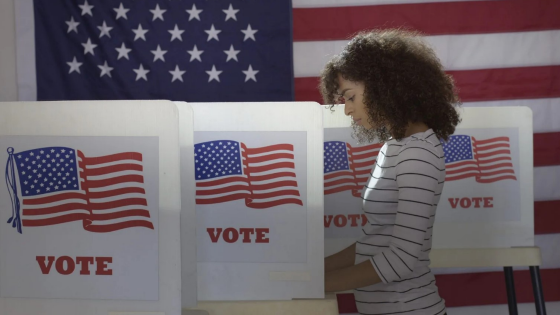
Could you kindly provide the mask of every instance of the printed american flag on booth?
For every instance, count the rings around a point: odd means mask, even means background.
[[[443,147],[445,155],[446,171],[446,181],[453,181],[473,177],[480,183],[491,183],[509,179],[516,180],[515,172],[513,167],[509,139],[508,137],[498,137],[480,140],[467,135],[452,135],[447,143],[443,142]]]
[[[327,195],[349,190],[352,191],[353,196],[360,197],[361,192],[369,177],[372,169],[375,164],[379,151],[383,144],[378,143],[361,146],[354,146],[342,141],[326,141],[324,144],[324,194]]]
[[[22,227],[33,227],[65,224],[75,221],[81,221],[84,231],[103,233],[136,227],[154,229],[145,195],[142,159],[142,154],[135,152],[125,152],[96,157],[86,157],[82,151],[66,147],[45,147],[15,153],[13,148],[7,149],[10,155],[6,166],[6,180],[12,201],[12,216],[8,222],[22,234]]]
[[[37,91],[37,100],[146,99],[166,99],[203,102],[214,101],[289,101],[294,99],[291,29],[291,0],[262,1],[231,1],[131,0],[113,1],[91,0],[60,0],[56,1],[34,1]]]
[[[216,140],[195,144],[196,204],[212,204],[221,203],[244,199],[246,207],[261,209],[287,204],[303,205],[300,195],[295,170],[294,147],[290,144],[278,144],[262,147],[248,148],[244,143],[231,140]]]

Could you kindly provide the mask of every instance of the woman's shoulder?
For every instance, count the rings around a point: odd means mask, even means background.
[[[430,129],[424,132],[412,135],[399,141],[395,141],[394,148],[398,150],[393,154],[400,156],[406,155],[407,156],[425,156],[430,159],[434,158],[439,160],[444,158],[442,143],[433,130]]]

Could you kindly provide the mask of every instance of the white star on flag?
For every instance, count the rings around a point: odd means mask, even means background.
[[[129,60],[129,58],[128,54],[131,50],[126,47],[124,42],[123,42],[121,47],[120,48],[116,48],[119,54],[117,59],[119,60],[120,59],[123,57]]]
[[[226,50],[223,52],[227,54],[227,58],[226,62],[227,62],[231,59],[235,59],[233,60],[238,61],[237,56],[237,54],[241,51],[237,50],[234,50],[234,49],[233,45],[231,45],[229,50]]]
[[[201,58],[201,54],[205,51],[201,50],[198,50],[196,44],[193,49],[194,50],[186,51],[191,55],[190,62],[191,62],[195,59],[196,59],[201,62],[202,62]]]
[[[250,79],[255,80],[253,81],[257,82],[256,76],[255,75],[260,71],[256,70],[253,70],[252,66],[250,64],[248,70],[244,71],[241,71],[246,75],[245,82],[246,82]]]
[[[149,71],[150,73],[150,70],[144,69],[142,64],[139,65],[141,66],[137,69],[133,69],[133,71],[137,74],[136,78],[136,82],[137,81],[141,78],[145,80],[146,81],[148,81],[147,76],[146,76]]]
[[[256,41],[255,36],[254,36],[257,31],[258,33],[258,30],[253,30],[249,24],[247,29],[245,30],[240,30],[245,34],[244,41],[245,41],[250,38]]]
[[[216,81],[220,82],[219,77],[219,75],[224,71],[217,71],[217,68],[216,70],[215,65],[213,65],[211,71],[207,71],[205,72],[209,75],[209,79],[208,82],[210,82],[215,79]]]
[[[73,31],[77,33],[77,26],[81,23],[79,22],[74,21],[73,16],[72,16],[70,21],[66,21],[67,26],[68,24],[68,29],[67,33],[71,33],[69,32]]]
[[[70,67],[69,74],[75,71],[79,73],[81,73],[80,70],[80,66],[84,63],[77,62],[76,57],[74,57],[72,62],[67,62],[67,63]]]
[[[230,4],[229,8],[226,10],[222,10],[226,15],[225,21],[227,21],[231,18],[235,20],[237,20],[236,15],[237,12],[239,12],[239,10],[234,10],[232,6],[232,4]]]
[[[217,30],[215,29],[213,23],[210,30],[206,30],[204,31],[208,34],[208,38],[207,41],[210,41],[212,39],[217,39],[215,40],[219,41],[218,35],[221,31],[222,30]]]
[[[107,75],[110,77],[111,77],[111,72],[113,69],[113,68],[108,66],[107,63],[107,61],[105,61],[104,65],[100,65],[98,66],[101,70],[101,72],[100,77],[101,77],[106,74]]]
[[[176,67],[174,71],[169,71],[172,75],[173,76],[172,81],[173,83],[176,80],[180,80],[182,83],[183,81],[182,75],[187,71],[181,71],[178,66],[177,64]]]
[[[85,0],[84,4],[79,6],[82,10],[81,15],[90,14],[88,15],[93,16],[91,9],[95,7],[91,5],[89,5],[87,0]]]
[[[189,21],[193,20],[191,19],[196,19],[200,21],[201,20],[199,14],[204,10],[197,10],[196,6],[194,3],[191,10],[186,10],[186,11],[189,15]]]
[[[175,39],[180,39],[178,40],[182,41],[182,33],[185,31],[179,29],[177,24],[175,24],[175,28],[172,30],[168,30],[169,34],[170,32],[172,36],[170,41],[172,42]]]
[[[131,10],[124,7],[121,1],[119,8],[114,8],[114,10],[117,14],[116,19],[117,20],[122,17],[125,19],[127,19],[127,12]]]
[[[168,52],[165,50],[161,50],[160,45],[158,45],[156,50],[152,50],[151,53],[154,54],[154,62],[160,59],[165,62],[165,60],[164,55]]]
[[[150,10],[151,13],[152,11],[153,17],[152,21],[154,21],[159,18],[160,19],[163,21],[164,21],[163,14],[168,10],[161,10],[159,6],[159,4],[157,4],[155,9],[154,10]]]
[[[89,37],[88,40],[86,43],[82,43],[82,46],[84,46],[84,55],[88,53],[92,53],[90,54],[95,55],[93,49],[98,46],[96,44],[91,44],[91,40]]]
[[[131,30],[135,33],[135,37],[134,40],[135,42],[138,38],[142,38],[145,42],[146,41],[145,34],[150,30],[148,29],[142,29],[142,27],[140,23],[137,29],[133,29]]]
[[[103,25],[102,26],[98,26],[98,28],[101,32],[99,36],[99,38],[100,38],[106,35],[110,38],[111,37],[109,32],[111,31],[113,27],[108,27],[105,21],[103,21]]]

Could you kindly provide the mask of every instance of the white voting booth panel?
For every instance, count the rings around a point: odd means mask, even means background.
[[[181,184],[181,271],[182,285],[181,289],[182,297],[182,308],[191,307],[197,305],[197,277],[196,268],[197,264],[196,253],[196,218],[194,193],[196,188],[193,180],[194,176],[194,158],[193,151],[194,147],[193,138],[193,124],[194,122],[193,111],[190,105],[184,102],[175,102],[179,112],[179,130],[180,154],[181,160],[180,164]]]
[[[323,136],[321,107],[316,103],[191,103],[195,115],[194,128],[194,142],[195,176],[191,179],[196,185],[196,195],[198,300],[285,300],[295,298],[320,298],[324,297],[323,240],[322,148]]]
[[[533,193],[531,188],[533,184],[532,135],[532,113],[527,107],[473,108],[460,108],[462,121],[450,141],[443,145],[446,156],[446,181],[436,216],[433,248],[503,248],[521,246],[533,246]],[[353,243],[360,235],[361,227],[368,222],[362,215],[359,193],[367,178],[366,169],[372,169],[381,144],[359,144],[351,136],[351,118],[344,115],[344,105],[338,105],[331,109],[324,106],[323,111],[325,134],[325,218],[325,256],[330,255]],[[337,166],[333,161],[342,155],[349,160],[347,165]]]
[[[99,101],[91,102],[73,101],[64,102],[2,103],[0,107],[0,161],[6,168],[7,187],[0,189],[0,309],[2,315],[38,314],[47,315],[71,314],[104,315],[122,312],[150,312],[160,314],[180,314],[181,302],[180,212],[181,208],[178,110],[170,101]]]

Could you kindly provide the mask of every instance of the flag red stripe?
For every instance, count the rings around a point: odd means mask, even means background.
[[[537,133],[533,135],[534,164],[536,166],[543,166],[560,165],[560,132],[553,132],[549,133]]]
[[[130,221],[122,222],[113,224],[103,225],[88,225],[85,229],[91,232],[106,233],[124,229],[136,227],[143,227],[151,229],[155,229],[152,223],[148,221],[140,220],[132,220]]]
[[[515,172],[511,169],[508,169],[504,170],[500,170],[492,172],[481,172],[480,175],[481,177],[488,176],[492,176],[502,174],[515,174]],[[515,176],[512,177],[515,179]]]
[[[340,171],[333,173],[329,173],[324,175],[324,180],[327,180],[339,177],[340,176],[353,176],[353,175],[352,171],[348,171],[350,170],[346,171]]]
[[[336,188],[330,189],[325,189],[324,193],[325,195],[332,194],[344,191],[356,189],[356,185],[350,185],[348,186],[341,186]]]
[[[482,146],[479,144],[475,142],[475,151],[480,152],[480,151],[491,150],[497,148],[508,148],[510,147],[509,143],[502,143],[484,146]]]
[[[293,154],[285,153],[278,153],[274,154],[266,155],[255,157],[250,157],[248,160],[249,163],[257,163],[266,162],[277,159],[284,159],[282,158],[289,159],[294,159],[294,155]]]
[[[452,75],[459,92],[462,101],[467,102],[500,100],[523,99],[550,98],[560,97],[560,66],[540,66],[536,67],[528,67],[472,70],[448,71],[448,74]],[[319,77],[301,77],[295,79],[295,97],[296,101],[315,101],[322,105],[324,103],[317,87],[319,83]],[[483,85],[479,84],[484,81]]]
[[[446,176],[445,180],[447,181],[451,181],[463,179],[471,177],[474,177],[480,174],[477,172],[473,172],[475,173],[471,173],[457,176],[452,176],[448,177]]]
[[[371,169],[366,169],[364,170],[356,170],[355,173],[356,176],[365,175],[370,175]]]
[[[292,172],[277,172],[279,173],[275,173],[266,175],[256,175],[258,176],[251,175],[251,181],[254,182],[269,180],[282,177],[296,177],[296,174]]]
[[[132,164],[129,163],[125,164],[121,164],[103,167],[91,169],[86,169],[83,173],[87,176],[95,176],[104,175],[116,172],[125,171],[141,171],[143,170],[143,166],[139,164]]]
[[[89,218],[90,214],[78,213],[73,214],[68,214],[54,217],[50,218],[34,220],[24,219],[22,221],[23,226],[44,226],[60,224],[74,221],[83,220]]]
[[[88,197],[89,195],[90,199],[105,198],[121,195],[133,193],[136,193],[145,194],[145,190],[143,188],[137,187],[130,187],[126,188],[123,188],[106,191],[98,192],[88,192]]]
[[[70,192],[68,193],[64,193],[41,198],[31,199],[23,199],[23,205],[37,205],[51,203],[63,200],[74,199],[76,199],[87,200],[87,199],[84,194],[78,193]]]
[[[518,179],[514,176],[510,175],[506,176],[504,176],[488,179],[481,179],[483,178],[477,179],[477,182],[482,183],[491,183],[503,180],[512,179],[510,180],[514,180]]]
[[[226,196],[220,197],[216,197],[205,199],[196,199],[196,204],[211,204],[227,202],[235,200],[243,199],[250,196],[250,194],[248,193],[240,193],[238,194],[234,194]]]
[[[351,165],[355,168],[360,168],[372,166],[375,164],[376,160],[374,160],[362,162],[357,163],[352,161],[352,159],[350,160],[354,163]]]
[[[248,167],[248,172],[253,173],[265,172],[268,171],[281,168],[289,168],[294,169],[296,165],[292,162],[280,162],[278,163],[270,164],[261,166],[253,167],[254,166]]]
[[[242,143],[242,147],[247,154],[252,155],[256,154],[269,153],[276,150],[284,150],[293,151],[293,145],[289,144],[280,144],[263,147],[257,148],[248,148],[243,144]]]
[[[86,165],[94,165],[108,163],[125,160],[129,160],[142,161],[142,154],[135,152],[127,152],[110,155],[103,156],[97,157],[85,157],[82,152],[78,151],[78,155]]]
[[[484,145],[500,141],[504,141],[509,142],[509,138],[507,137],[496,137],[494,138],[493,138],[481,140],[474,139],[474,142],[475,146],[482,145]]]
[[[258,209],[263,209],[277,206],[287,204],[295,204],[303,206],[303,204],[301,200],[292,198],[288,198],[284,199],[274,201],[266,202],[259,203],[261,202],[252,202],[247,204],[248,207]]]
[[[555,234],[560,233],[560,224],[557,223],[560,222],[560,200],[554,200],[550,201],[540,201],[534,203],[534,221],[535,235],[550,234]]]
[[[284,196],[300,196],[299,191],[297,190],[281,190],[283,191],[278,191],[266,193],[255,193],[250,196],[250,199],[264,199],[277,197]]]
[[[510,150],[499,150],[487,153],[477,153],[477,151],[475,148],[475,158],[479,159],[493,156],[500,154],[511,154]]]
[[[238,175],[239,176],[232,176],[230,177],[207,181],[196,182],[196,187],[209,187],[226,184],[237,182],[242,182],[246,183],[248,179],[242,176]]]
[[[504,161],[510,161],[512,160],[511,157],[507,156],[502,156],[500,157],[491,159],[483,160],[480,161],[480,164],[495,163],[493,162]]]
[[[134,210],[126,210],[117,212],[97,214],[98,213],[92,214],[89,218],[89,219],[94,220],[109,220],[127,217],[138,216],[140,216],[149,218],[150,214],[148,210],[136,209],[132,209]]]
[[[337,180],[330,182],[325,182],[324,185],[326,187],[330,187],[342,184],[351,183],[356,183],[356,179],[352,178],[352,179],[345,178],[343,179]],[[357,188],[356,186],[355,188]]]
[[[500,163],[502,164],[497,164],[486,166],[481,166],[480,165],[479,170],[483,171],[481,173],[484,174],[488,174],[485,172],[484,171],[491,170],[503,167],[509,167],[513,168],[513,164],[511,163]],[[513,173],[513,169],[511,169],[511,173]],[[479,163],[482,164],[484,163]]]
[[[468,168],[463,168],[455,170],[456,169],[450,170],[446,170],[446,175],[450,175],[457,174],[474,171],[474,172],[478,172],[478,167],[466,167]]]
[[[446,169],[448,170],[457,168],[465,166],[469,166],[474,165],[472,166],[477,166],[477,163],[474,161],[466,161],[462,162],[457,162],[452,164],[446,165]]]
[[[297,181],[285,180],[287,181],[281,181],[265,184],[255,185],[251,185],[251,189],[254,191],[271,189],[283,187],[297,187]]]
[[[197,190],[196,193],[197,196],[209,196],[213,195],[226,193],[238,191],[249,191],[249,187],[244,185],[231,185],[233,186],[228,186],[226,187],[208,190]]]
[[[122,175],[124,176],[120,176],[108,179],[100,180],[88,180],[87,183],[87,188],[99,188],[122,183],[129,183],[133,182],[140,183],[144,183],[143,176],[141,175]],[[82,184],[84,186],[85,186],[83,182]]]
[[[376,155],[380,148],[381,149],[383,145],[383,143],[377,143],[375,144],[366,145],[358,147],[353,147],[349,145],[346,146],[348,147],[351,154],[353,154],[360,153],[376,149],[376,152],[371,152],[372,155]]]
[[[505,282],[505,278],[503,272],[486,272],[484,273],[472,273],[458,274],[436,275],[436,282],[441,296],[446,302],[447,307],[475,306],[501,304],[507,304],[507,296]],[[541,278],[543,287],[544,297],[546,301],[560,301],[560,269],[541,269]],[[534,303],[534,298],[529,270],[514,271],[516,294],[518,303]],[[337,299],[340,314],[351,313],[357,313],[357,310],[353,294],[338,294]]]
[[[560,4],[555,1],[538,0],[528,1],[495,1],[449,2],[388,5],[311,8],[293,8],[293,41],[335,40],[347,39],[357,32],[367,29],[383,29],[395,27],[403,27],[416,29],[428,35],[488,33],[530,31],[556,29],[560,28],[560,21],[556,13],[560,11]]]
[[[87,205],[82,203],[66,203],[68,204],[64,204],[51,207],[31,209],[23,209],[23,215],[25,216],[30,215],[41,215],[52,214],[73,210],[87,210]]]
[[[113,209],[119,207],[135,205],[147,206],[147,202],[145,198],[125,198],[127,199],[123,199],[114,201],[99,203],[90,203],[89,206],[92,210],[102,210]]]

